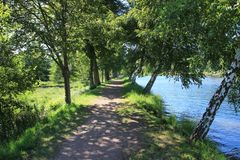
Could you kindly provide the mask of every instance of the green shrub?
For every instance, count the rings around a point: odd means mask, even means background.
[[[1,116],[0,123],[0,141],[3,143],[9,142],[10,138],[15,138],[22,134],[26,129],[35,125],[35,124],[38,120],[38,112],[37,112],[31,107],[22,102],[11,99],[0,99],[0,118]]]

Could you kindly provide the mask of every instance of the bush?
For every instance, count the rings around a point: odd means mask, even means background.
[[[34,109],[27,105],[22,102],[14,100],[8,99],[0,99],[0,118],[1,116],[0,123],[0,140],[2,143],[6,143],[11,138],[15,138],[24,132],[27,128],[31,127],[36,123],[38,119],[38,115],[36,111],[34,111]]]

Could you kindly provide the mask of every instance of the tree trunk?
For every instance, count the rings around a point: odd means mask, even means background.
[[[97,59],[94,47],[90,42],[89,40],[86,40],[86,44],[85,48],[86,50],[86,54],[90,60],[90,87],[91,89],[91,85],[92,86],[96,87],[94,86],[99,85],[101,84],[99,76],[98,66],[97,63]],[[92,85],[93,83],[95,85]]]
[[[98,86],[99,85],[101,84],[99,74],[97,62],[96,56],[94,51],[93,55],[92,59],[93,57],[93,70],[94,84]]]
[[[236,53],[234,61],[232,63],[230,68],[225,75],[223,80],[221,83],[221,84],[211,99],[209,103],[209,105],[202,117],[202,118],[195,129],[190,137],[190,140],[193,141],[204,139],[206,136],[215,117],[216,113],[220,107],[221,104],[226,96],[236,77],[237,76],[236,73],[239,69],[240,67],[240,49],[236,50]]]
[[[105,81],[109,81],[110,79],[110,73],[108,69],[105,69]]]
[[[131,77],[131,79],[132,83],[136,83],[136,79],[138,75],[139,71],[139,68],[137,68],[133,73]]]
[[[137,66],[136,70],[133,72],[130,79],[131,79],[132,83],[136,83],[136,79],[138,75],[142,70],[143,65],[144,61],[143,57],[141,57],[139,66]]]
[[[67,104],[71,104],[71,98],[70,83],[70,74],[68,66],[64,66],[62,70],[62,74],[64,78],[64,82],[65,96],[65,103]]]
[[[128,80],[129,79],[131,82],[132,80],[133,75],[135,71],[135,70],[132,70],[129,74]]]
[[[66,28],[67,16],[67,10],[68,6],[67,5],[67,1],[60,1],[61,6],[62,8],[61,13],[61,17],[62,21],[61,26],[62,27],[61,29],[62,45],[63,63],[61,67],[60,67],[62,70],[62,74],[64,78],[65,98],[65,103],[67,104],[71,104],[71,102],[70,79],[69,61],[68,60],[68,39],[67,41],[68,36]]]
[[[103,68],[101,74],[102,82],[104,82],[104,72]]]
[[[143,91],[145,92],[143,93],[150,93],[150,92],[155,81],[157,77],[159,72],[159,68],[157,68],[153,73],[150,79],[145,87]]]
[[[89,83],[90,87],[89,85],[90,89],[92,89],[96,88],[96,87],[94,83],[93,70],[93,61],[94,60],[90,59],[90,66],[89,75],[89,79],[90,85]]]

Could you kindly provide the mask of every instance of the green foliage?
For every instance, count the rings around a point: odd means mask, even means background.
[[[9,139],[15,138],[23,133],[27,128],[31,127],[36,123],[38,119],[38,112],[33,110],[35,109],[21,102],[15,100],[5,99],[0,98],[0,117],[1,115],[0,124],[0,140],[2,143],[6,143]]]
[[[1,8],[0,17],[1,22],[0,43],[0,79],[1,79],[0,84],[0,97],[4,98],[8,98],[13,96],[28,89],[32,86],[35,81],[35,79],[32,75],[32,69],[27,67],[25,63],[22,63],[21,59],[20,58],[21,54],[16,54],[11,50],[13,50],[12,37],[11,35],[13,34],[15,26],[14,23],[9,22],[10,20],[10,11],[7,6],[4,6],[1,2],[0,5],[0,10]],[[11,28],[11,25],[13,25],[13,28]]]
[[[21,55],[22,57],[22,53],[13,53],[13,39],[12,35],[16,28],[16,24],[11,22],[10,15],[10,11],[8,7],[1,2],[0,5],[0,18],[1,24],[0,31],[1,29],[0,36],[0,89],[0,141],[3,143],[7,142],[10,138],[14,138],[21,134],[25,129],[34,125],[37,120],[37,114],[33,110],[33,108],[16,99],[17,95],[27,90],[31,89],[36,80],[34,76],[33,68],[29,68],[26,63],[22,62]]]
[[[123,1],[119,0],[104,0],[103,3],[103,4],[107,6],[107,8],[116,14],[121,14],[127,10],[128,10],[128,8],[127,4],[123,3]]]
[[[75,82],[77,81],[86,85],[88,85],[89,81],[89,60],[85,54],[78,52],[77,52],[73,60],[72,58],[70,61],[72,65],[70,70],[71,78],[72,81]]]
[[[12,54],[8,54],[8,56],[3,55],[1,51],[0,59],[4,59],[6,61],[1,61],[0,68],[0,80],[1,78],[0,87],[0,96],[6,98],[10,97],[29,89],[30,88],[31,88],[36,80],[33,75],[33,73],[31,69],[27,69],[26,67],[19,64],[20,62],[18,58],[18,56]],[[7,61],[7,65],[6,63]]]
[[[130,11],[122,17],[122,26],[125,31],[126,44],[128,44],[128,48],[126,58],[128,63],[126,69],[128,76],[131,75],[136,68],[136,66],[142,54],[144,61],[144,68],[145,72],[150,73],[158,66],[160,66],[160,74],[171,76],[174,76],[176,80],[181,80],[183,85],[187,86],[192,83],[197,84],[201,84],[201,80],[204,76],[204,72],[209,61],[213,70],[225,70],[231,61],[235,53],[234,50],[239,47],[239,16],[240,12],[238,3],[236,0],[232,1],[205,1],[183,0],[158,1],[156,0],[151,1],[147,0],[136,0],[136,3]],[[140,54],[139,52],[144,48],[144,53]]]
[[[12,141],[8,143],[9,144],[5,146],[5,145],[0,146],[0,157],[3,159],[10,159],[21,158],[18,156],[22,154],[24,156],[25,153],[24,150],[32,149],[31,148],[37,145],[36,142],[38,141],[39,135],[40,134],[38,130],[40,126],[38,123],[34,128],[28,129],[27,129],[21,137],[16,141]]]
[[[238,77],[235,81],[234,85],[233,86],[228,94],[228,102],[233,105],[236,112],[239,112],[240,110],[240,91],[239,93],[240,83],[239,79]]]
[[[73,82],[79,82],[87,85],[88,84],[89,76],[89,61],[87,57],[83,53],[79,53],[77,52],[74,58],[70,59],[70,64],[71,62],[70,69],[70,80]],[[51,81],[57,83],[63,83],[63,79],[62,72],[58,65],[57,66],[55,62],[51,63],[50,72],[50,76],[49,74],[50,80]]]
[[[55,63],[51,63],[50,72],[50,78],[49,76],[50,80],[51,81],[57,83],[63,83],[62,71],[61,70],[57,64]]]
[[[33,49],[29,48],[29,49],[23,52],[21,56],[21,60],[24,64],[25,63],[26,68],[30,69],[33,71],[33,75],[32,76],[36,77],[37,80],[44,81],[48,81],[50,80],[49,75],[50,74],[49,72],[51,65],[50,66],[51,60],[47,57],[42,53],[42,52],[35,48]]]

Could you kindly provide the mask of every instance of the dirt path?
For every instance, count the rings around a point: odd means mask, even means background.
[[[121,81],[115,81],[110,84],[103,90],[102,95],[95,101],[95,105],[91,109],[92,114],[88,117],[83,125],[79,126],[76,132],[64,142],[59,153],[55,158],[57,160],[116,160],[123,160],[128,159],[130,153],[137,150],[141,148],[141,144],[143,136],[142,132],[144,127],[143,124],[136,121],[129,123],[123,123],[122,118],[115,113],[116,108],[123,104],[122,93],[123,86]]]

